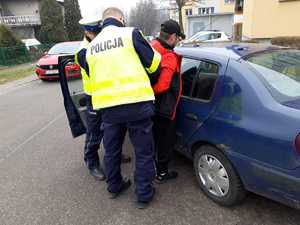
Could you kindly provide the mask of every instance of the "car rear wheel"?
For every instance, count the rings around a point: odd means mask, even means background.
[[[199,148],[196,152],[194,156],[194,167],[197,179],[201,189],[207,196],[215,202],[223,206],[232,206],[237,204],[241,202],[246,196],[246,192],[240,179],[237,173],[229,161],[222,152],[215,148],[211,146],[206,145]]]

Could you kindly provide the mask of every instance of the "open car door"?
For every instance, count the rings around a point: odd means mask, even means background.
[[[86,105],[85,95],[83,91],[82,81],[81,77],[78,79],[72,79],[68,80],[67,74],[74,65],[75,57],[74,55],[69,55],[67,56],[60,56],[58,60],[59,65],[59,69],[60,83],[64,101],[64,104],[71,131],[74,138],[86,133],[85,121],[85,117]]]

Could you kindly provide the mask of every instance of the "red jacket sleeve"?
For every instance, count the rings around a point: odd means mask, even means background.
[[[177,59],[175,55],[173,54],[166,54],[162,56],[161,63],[161,68],[160,70],[161,72],[159,76],[158,81],[153,87],[153,88],[155,95],[160,94],[167,91],[170,87],[173,76],[175,74],[177,67]]]

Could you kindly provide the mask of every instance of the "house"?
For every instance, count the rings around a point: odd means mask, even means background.
[[[234,12],[235,5],[233,0],[201,0],[197,1],[188,1],[182,10],[184,30],[188,37],[189,37],[200,31],[209,30],[222,30],[232,36],[233,30]]]
[[[40,11],[40,4],[41,0],[0,0],[0,24],[3,24],[11,28],[12,31],[21,39],[28,39],[35,38],[36,31],[40,28],[41,24]],[[64,4],[61,1],[60,4]]]
[[[235,30],[239,39],[252,39],[262,41],[268,41],[272,38],[280,36],[300,36],[300,29],[299,25],[300,17],[300,0],[236,0],[235,5]]]

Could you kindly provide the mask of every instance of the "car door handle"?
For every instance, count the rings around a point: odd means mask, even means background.
[[[189,119],[194,121],[198,121],[198,118],[195,114],[189,113],[187,115],[186,113],[186,117]]]

